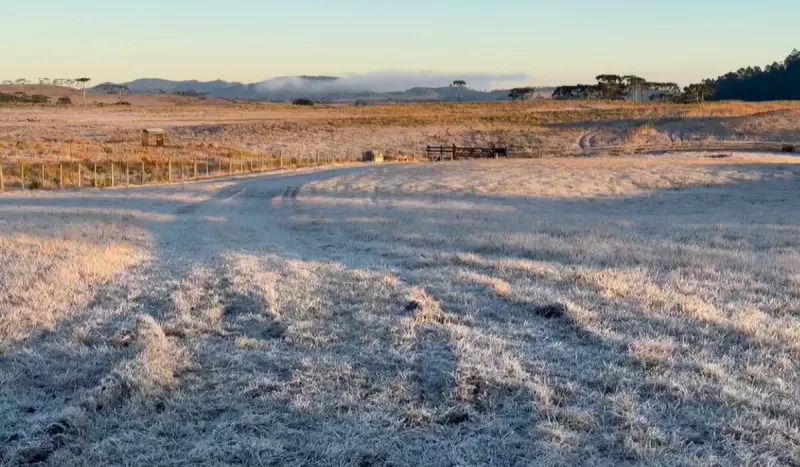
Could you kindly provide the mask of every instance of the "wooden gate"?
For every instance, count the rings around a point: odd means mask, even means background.
[[[493,147],[489,148],[471,147],[458,147],[454,145],[450,146],[427,146],[427,157],[432,161],[456,160],[461,159],[470,159],[491,158],[508,157],[508,149]]]

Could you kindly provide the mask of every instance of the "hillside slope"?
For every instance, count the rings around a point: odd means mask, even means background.
[[[33,96],[44,96],[50,99],[50,103],[55,103],[59,98],[68,97],[75,105],[83,103],[83,94],[81,90],[67,87],[47,85],[0,85],[0,94],[11,94],[22,93],[29,98]],[[214,98],[204,98],[188,97],[172,95],[157,95],[141,94],[139,95],[124,95],[122,100],[136,106],[183,105],[191,104],[212,105],[225,105],[230,103],[224,99]],[[119,96],[87,89],[86,104],[91,105],[103,104],[111,105],[120,101]]]
[[[69,97],[73,102],[77,102],[82,98],[82,94],[80,90],[68,87],[47,85],[0,85],[0,93],[7,94],[23,93],[27,96],[31,96],[38,95],[45,96],[53,100],[64,97]]]

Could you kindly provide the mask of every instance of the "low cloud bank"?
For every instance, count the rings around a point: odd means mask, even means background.
[[[275,78],[256,84],[258,90],[262,92],[273,91],[345,92],[356,92],[360,91],[383,92],[403,91],[417,87],[441,87],[450,85],[456,80],[462,80],[466,82],[468,87],[476,89],[491,89],[499,87],[504,83],[518,83],[528,81],[528,76],[523,74],[457,73],[413,72],[376,72],[363,74],[349,74],[334,80],[314,79],[305,79],[298,77]]]

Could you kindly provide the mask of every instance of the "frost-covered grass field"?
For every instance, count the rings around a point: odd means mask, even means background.
[[[792,465],[800,462],[800,316],[800,158],[752,154],[719,158],[691,155],[630,158],[463,162],[352,168],[279,177],[257,177],[135,190],[8,193],[0,198],[0,465],[353,465]]]

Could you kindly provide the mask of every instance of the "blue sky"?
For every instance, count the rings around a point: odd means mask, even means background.
[[[541,85],[590,81],[598,73],[638,74],[654,80],[668,80],[682,83],[713,76],[744,66],[783,60],[795,47],[800,48],[800,0],[673,0],[664,3],[651,0],[568,0],[552,1],[494,0],[490,1],[420,0],[387,1],[371,0],[294,0],[272,1],[143,0],[124,2],[93,0],[0,0],[3,18],[0,30],[0,79],[91,76],[94,81],[124,81],[140,77],[211,80],[220,79],[253,82],[281,75],[427,71],[447,74],[470,73],[525,74],[527,83]]]

